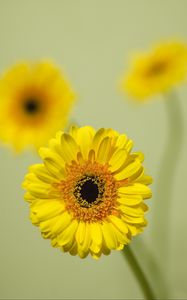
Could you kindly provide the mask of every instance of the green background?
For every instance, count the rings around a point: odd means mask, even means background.
[[[78,101],[71,115],[72,119],[82,126],[87,124],[97,127],[112,127],[121,132],[125,132],[135,141],[135,150],[142,150],[145,155],[145,166],[154,179],[152,187],[154,193],[161,158],[165,145],[168,131],[165,107],[162,96],[155,97],[148,103],[144,105],[136,105],[128,101],[128,96],[120,94],[117,87],[120,78],[127,66],[129,55],[137,49],[146,49],[156,42],[172,38],[180,38],[185,41],[187,33],[187,0],[181,0],[50,0],[0,0],[0,73],[16,62],[23,59],[36,59],[51,58],[62,68],[72,84],[79,97]],[[21,183],[29,165],[38,162],[37,156],[28,152],[17,157],[3,146],[0,150],[0,293],[1,299],[15,298],[20,299],[78,299],[142,299],[142,294],[131,271],[120,252],[115,251],[108,257],[103,256],[100,260],[96,261],[90,258],[84,260],[62,253],[58,250],[51,247],[49,241],[42,239],[38,229],[31,224],[28,218],[28,205],[23,200],[23,192],[21,188]],[[186,154],[187,142],[185,133],[185,138],[181,151],[175,174],[175,180],[172,186],[171,211],[171,221],[169,233],[171,237],[167,257],[159,254],[159,250],[162,245],[162,240],[155,241],[152,235],[152,216],[157,199],[155,195],[149,203],[150,209],[147,216],[149,225],[141,237],[146,240],[153,249],[167,279],[171,298],[178,299],[187,297],[187,271],[186,256],[187,250],[186,227],[187,223],[186,216],[187,205],[186,198],[187,189]],[[183,85],[178,88],[179,103],[182,109],[186,131],[187,127],[185,118],[187,111],[187,87]],[[137,245],[139,237],[133,240],[133,246]],[[140,260],[142,256],[143,249],[140,249]],[[175,152],[172,159],[175,160]]]

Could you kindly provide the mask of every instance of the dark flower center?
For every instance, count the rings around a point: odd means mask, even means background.
[[[32,115],[38,113],[39,109],[40,109],[40,105],[38,100],[33,98],[30,98],[28,99],[24,102],[23,107],[25,112]]]
[[[99,191],[98,186],[95,182],[94,183],[92,179],[89,179],[81,186],[80,193],[82,199],[87,201],[89,203],[93,203],[97,198],[99,194]]]
[[[84,177],[79,180],[75,187],[74,191],[74,195],[76,198],[79,204],[84,207],[91,207],[93,203],[94,204],[97,204],[102,201],[102,197],[104,192],[104,183],[96,176],[89,175],[85,175]]]
[[[165,73],[165,71],[167,67],[167,62],[165,61],[158,61],[154,63],[147,72],[147,75],[150,76],[155,76],[159,75],[158,76],[162,74],[164,71]]]

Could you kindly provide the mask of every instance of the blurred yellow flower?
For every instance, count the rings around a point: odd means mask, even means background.
[[[149,97],[155,94],[167,91],[179,83],[184,80],[187,74],[187,47],[185,44],[178,42],[166,42],[168,43],[163,43],[154,48],[150,53],[146,53],[138,54],[132,58],[130,69],[125,76],[122,82],[122,89],[130,94],[129,95],[139,100],[145,100]]]
[[[27,191],[25,195],[25,200],[30,202],[31,220],[33,224],[39,226],[43,237],[51,240],[52,247],[60,247],[63,252],[69,252],[73,255],[79,255],[82,259],[90,253],[92,257],[98,258],[103,254],[108,255],[112,249],[118,250],[122,250],[124,246],[130,242],[132,236],[142,232],[143,228],[146,224],[144,217],[147,207],[143,200],[151,197],[151,190],[146,186],[151,183],[151,178],[145,174],[144,167],[142,166],[143,154],[138,152],[131,154],[132,142],[125,134],[121,135],[112,129],[101,129],[97,131],[91,127],[87,126],[79,128],[73,126],[68,133],[58,132],[55,138],[50,141],[49,148],[40,148],[39,153],[44,163],[31,166],[29,172],[26,176],[23,186]]]
[[[74,96],[68,84],[61,74],[59,69],[56,66],[49,62],[30,63],[24,62],[13,66],[0,80],[0,139],[7,144],[11,144],[16,151],[20,151],[27,147],[32,146],[36,148],[40,146],[45,145],[49,138],[53,136],[57,130],[62,129],[66,124],[68,115],[74,100]]]

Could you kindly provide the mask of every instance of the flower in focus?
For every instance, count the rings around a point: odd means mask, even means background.
[[[122,89],[128,92],[130,96],[131,96],[139,100],[144,100],[152,95],[167,91],[185,79],[187,72],[187,46],[179,42],[170,42],[161,44],[156,47],[149,53],[144,53],[138,55],[132,59],[131,66],[129,72],[125,76],[122,83]]]
[[[58,132],[55,138],[50,140],[49,144],[49,148],[40,148],[39,153],[43,160],[43,164],[38,164],[31,166],[29,172],[26,176],[23,186],[27,191],[24,199],[30,203],[31,219],[33,224],[39,226],[43,237],[51,240],[52,246],[61,248],[63,252],[69,252],[73,255],[79,255],[82,259],[90,253],[94,258],[98,258],[103,254],[108,255],[112,249],[121,250],[124,246],[130,242],[132,236],[136,235],[141,232],[146,224],[144,213],[147,211],[147,207],[143,200],[151,197],[151,191],[147,185],[151,183],[151,178],[145,174],[144,168],[142,165],[143,157],[143,153],[131,153],[132,143],[125,134],[120,134],[111,129],[102,129],[95,131],[92,127],[87,126],[79,128],[73,126],[68,133]]]
[[[36,148],[45,145],[48,140],[54,135],[56,131],[63,128],[67,121],[68,115],[75,97],[68,84],[65,80],[56,66],[49,62],[41,62],[33,64],[25,62],[16,65],[3,76],[0,81],[0,139],[7,144],[11,144],[16,151],[20,151],[29,146],[33,146]]]

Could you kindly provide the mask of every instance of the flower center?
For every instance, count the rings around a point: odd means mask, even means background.
[[[90,207],[93,205],[91,204],[96,204],[102,201],[102,197],[104,192],[104,184],[97,176],[91,175],[86,175],[82,177],[77,183],[74,190],[74,195],[76,198],[79,204],[83,207]]]
[[[167,66],[167,62],[165,61],[158,61],[156,62],[152,65],[150,67],[148,71],[147,72],[147,76],[157,76],[157,75],[159,76],[161,74],[166,70]]]
[[[59,182],[54,185],[60,193],[62,199],[65,203],[67,210],[78,220],[90,223],[93,222],[100,222],[112,214],[116,215],[116,205],[118,184],[106,165],[102,165],[95,161],[88,161],[82,162],[74,162],[70,165],[68,165],[66,170],[67,174],[66,179]]]
[[[38,100],[33,98],[30,98],[26,100],[23,105],[23,108],[26,113],[32,115],[37,113],[40,109],[40,105]]]
[[[85,200],[90,203],[94,202],[97,198],[99,193],[98,187],[96,183],[94,183],[92,179],[88,179],[82,186],[80,192],[82,199]]]

